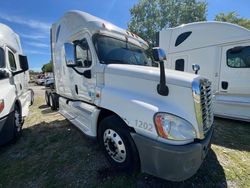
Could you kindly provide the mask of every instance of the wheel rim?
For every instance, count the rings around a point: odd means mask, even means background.
[[[103,137],[104,143],[105,148],[110,157],[117,162],[120,163],[124,162],[126,159],[126,149],[123,141],[119,135],[115,131],[111,129],[107,129],[104,133]]]
[[[21,125],[22,127],[21,120],[21,115],[17,109],[15,111],[14,117],[15,115],[15,123],[16,131],[19,132],[21,131]]]

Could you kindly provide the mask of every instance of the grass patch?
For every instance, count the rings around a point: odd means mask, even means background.
[[[250,149],[249,145],[250,141],[250,124],[247,123],[215,118],[215,123],[216,127],[213,140],[212,149],[196,175],[186,181],[178,183],[170,182],[145,174],[140,174],[129,176],[113,169],[109,166],[96,141],[88,139],[77,129],[63,117],[59,113],[51,111],[45,104],[43,97],[37,97],[34,104],[30,109],[30,113],[25,122],[22,136],[16,143],[0,149],[0,187],[102,187],[185,187],[250,187]]]

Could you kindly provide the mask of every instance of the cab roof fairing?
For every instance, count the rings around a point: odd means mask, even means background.
[[[138,36],[115,25],[107,21],[97,17],[91,15],[85,12],[77,11],[78,10],[74,10],[66,13],[64,15],[60,20],[52,25],[53,28],[57,30],[59,26],[64,28],[68,35],[73,35],[87,29],[92,35],[99,33],[106,32],[110,36],[115,35],[113,36],[121,35],[122,37],[126,37],[130,39],[129,42],[131,42],[147,50],[148,46],[147,42],[142,39]]]
[[[166,46],[168,53],[176,53],[182,51],[199,48],[210,46],[220,45],[233,42],[239,41],[250,40],[250,30],[247,29],[238,25],[224,22],[212,21],[208,21],[204,22],[197,22],[186,24],[181,25],[173,28],[166,28],[160,31],[160,46],[162,45]],[[185,32],[193,32],[181,45],[175,46],[175,42],[178,36]],[[192,47],[189,46],[192,44]]]
[[[5,45],[12,49],[14,51],[20,54],[24,54],[23,53],[19,36],[9,27],[7,25],[0,23],[0,46],[4,46]]]

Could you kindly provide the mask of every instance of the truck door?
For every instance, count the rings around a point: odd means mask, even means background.
[[[233,45],[222,47],[222,54],[220,76],[219,90],[218,101],[221,102],[225,106],[230,107],[220,110],[224,110],[227,115],[233,116],[241,118],[250,118],[250,59],[250,43],[247,44]]]
[[[14,53],[11,49],[7,47],[6,53],[7,53],[6,55],[9,68],[11,72],[13,72],[18,71],[20,67],[19,66],[17,62],[17,54]],[[14,82],[10,84],[14,84],[16,87],[17,96],[20,96],[22,94],[23,86],[21,80],[21,76],[22,75],[18,74],[14,76],[12,81]]]
[[[71,121],[79,128],[86,133],[90,132],[92,124],[90,123],[92,114],[95,113],[96,109],[94,105],[90,105],[90,103],[94,103],[95,95],[96,77],[94,72],[92,68],[95,64],[94,57],[93,52],[94,54],[94,48],[90,40],[90,36],[86,33],[87,34],[81,34],[74,36],[74,40],[72,40],[70,44],[66,43],[64,44],[65,52],[70,51],[70,53],[66,53],[66,63],[69,71],[70,77],[71,94],[72,92],[71,98],[75,100],[69,101],[65,108],[67,112],[71,117]],[[74,53],[72,58],[72,50]]]
[[[91,72],[91,68],[93,64],[93,50],[91,47],[89,38],[87,34],[86,34],[81,37],[81,40],[76,40],[78,41],[73,43],[75,43],[75,58],[78,65],[78,66],[71,70],[74,79],[72,81],[71,87],[72,94],[75,100],[80,100],[92,103],[92,95],[94,92],[95,79],[92,70]]]

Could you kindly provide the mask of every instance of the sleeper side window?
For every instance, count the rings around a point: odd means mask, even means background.
[[[228,50],[227,53],[227,65],[232,68],[250,68],[250,46],[245,46],[247,47],[238,46],[240,47],[235,47]]]
[[[175,48],[176,47],[183,43],[192,33],[190,30],[189,32],[185,32],[179,35],[176,40],[175,44]]]
[[[0,49],[0,68],[4,68],[5,66],[5,57],[4,59],[5,55],[4,57],[4,51],[1,47]]]
[[[76,58],[77,64],[79,64],[86,68],[90,67],[92,63],[92,58],[89,46],[86,39],[83,39],[83,40],[78,43],[80,44],[76,44],[76,49],[75,47],[76,53]]]
[[[12,52],[8,51],[8,55],[10,67],[11,71],[15,71],[17,68],[14,54]]]
[[[182,71],[184,71],[184,59],[177,59],[175,63],[175,70]]]

